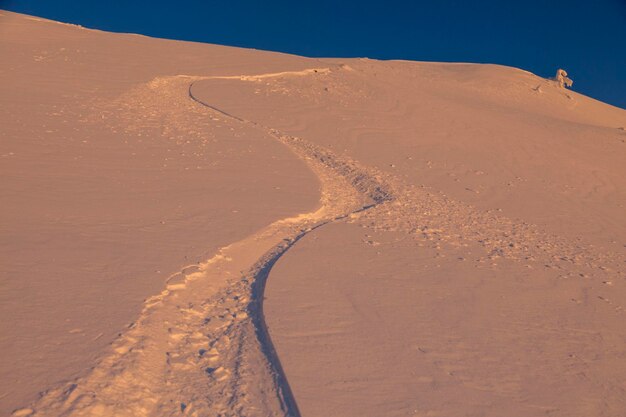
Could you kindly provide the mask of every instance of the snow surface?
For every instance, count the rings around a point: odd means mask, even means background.
[[[568,90],[525,71],[496,65],[448,64],[358,59],[310,59],[282,54],[94,31],[6,12],[0,19],[1,84],[1,253],[0,413],[18,416],[157,416],[166,415],[421,416],[500,415],[620,416],[626,408],[624,379],[626,223],[626,112]]]

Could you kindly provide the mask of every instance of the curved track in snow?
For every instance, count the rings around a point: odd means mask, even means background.
[[[228,113],[194,96],[193,83],[198,80],[219,79],[239,79],[249,81],[277,76],[305,76],[330,71],[326,69],[312,69],[303,71],[250,76],[204,77],[175,76],[155,79],[123,99],[127,106],[147,100],[163,100],[163,111],[177,111],[186,116],[217,117],[234,127],[245,124],[285,145],[317,175],[321,184],[321,207],[313,212],[279,220],[248,237],[223,248],[212,258],[200,265],[186,267],[181,273],[173,275],[162,293],[148,299],[138,320],[114,342],[110,353],[102,359],[87,376],[60,388],[48,391],[30,408],[18,410],[16,415],[58,416],[133,416],[178,415],[201,416],[299,416],[298,407],[265,324],[262,305],[265,283],[273,266],[281,256],[309,232],[332,222],[340,221],[393,199],[391,190],[376,174],[352,161],[303,140]]]
[[[282,134],[277,130],[262,126],[256,122],[248,120],[227,112],[206,102],[193,94],[193,81],[189,86],[188,92],[191,99],[199,104],[233,120],[242,123],[251,125],[282,143],[310,165],[312,160],[323,166],[311,166],[312,170],[320,176],[319,169],[326,169],[350,181],[350,185],[370,203],[365,205],[350,208],[346,213],[321,221],[312,227],[306,229],[290,240],[288,245],[274,248],[270,253],[260,260],[259,272],[254,278],[251,307],[252,317],[262,349],[276,377],[277,388],[282,391],[283,408],[289,416],[300,416],[296,399],[292,392],[265,322],[265,317],[263,313],[263,305],[265,286],[272,268],[281,256],[299,240],[310,232],[332,222],[343,220],[349,216],[369,209],[377,205],[393,199],[390,191],[374,177],[351,161],[342,161],[328,150],[324,150],[298,138]],[[306,75],[314,73],[327,73],[329,69],[313,69],[297,72],[284,72],[239,78],[243,80],[254,80],[289,75]],[[337,199],[341,199],[341,187],[335,187],[325,186],[339,192],[331,197]],[[222,79],[231,77],[219,77]]]

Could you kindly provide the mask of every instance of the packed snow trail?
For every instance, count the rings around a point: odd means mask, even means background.
[[[202,416],[299,416],[298,409],[264,323],[262,304],[265,282],[273,265],[288,249],[309,232],[330,222],[338,221],[392,199],[388,188],[373,175],[355,163],[305,141],[236,117],[196,99],[191,90],[194,80],[212,77],[162,77],[122,98],[129,109],[145,100],[145,93],[176,101],[163,108],[169,115],[152,114],[157,120],[162,117],[176,128],[184,130],[190,113],[203,117],[218,113],[235,125],[245,123],[286,145],[314,171],[321,183],[321,207],[316,211],[276,221],[253,235],[223,248],[212,258],[199,265],[191,265],[171,277],[162,293],[146,300],[141,316],[113,343],[111,352],[100,361],[87,376],[60,388],[48,391],[30,408],[16,410],[14,416],[152,416],[177,415]],[[325,71],[316,69],[299,72],[274,74],[302,76]],[[273,74],[236,77],[243,79],[268,78]],[[127,114],[124,122],[129,124],[135,115]],[[172,108],[182,113],[172,116]],[[142,129],[131,124],[129,130]]]

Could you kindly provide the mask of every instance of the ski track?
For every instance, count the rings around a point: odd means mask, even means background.
[[[231,114],[194,96],[193,85],[200,80],[223,79],[255,81],[277,77],[328,76],[338,68],[317,68],[308,70],[254,75],[220,76],[180,76],[160,77],[127,93],[116,102],[100,108],[98,115],[113,127],[137,133],[147,126],[163,125],[163,133],[179,141],[202,136],[202,127],[214,119],[234,127],[246,125],[284,144],[313,170],[321,182],[321,207],[316,211],[276,221],[249,237],[220,249],[216,255],[202,264],[189,266],[171,276],[163,292],[146,300],[141,315],[112,345],[111,349],[85,377],[46,392],[30,407],[14,411],[14,417],[32,416],[299,416],[299,411],[264,322],[262,299],[266,280],[274,263],[300,239],[310,232],[331,222],[348,221],[379,230],[395,230],[440,249],[443,245],[466,246],[470,241],[483,247],[485,254],[479,261],[489,263],[502,257],[556,268],[563,278],[581,274],[581,270],[589,271],[589,278],[623,277],[619,256],[599,252],[580,242],[573,243],[542,232],[532,225],[508,219],[491,212],[483,212],[421,187],[409,186],[391,175],[369,168],[304,140]],[[614,306],[616,311],[623,312],[622,306]]]

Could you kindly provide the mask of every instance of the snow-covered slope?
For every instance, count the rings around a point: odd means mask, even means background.
[[[186,84],[176,97],[141,96],[142,87],[158,76],[184,74],[236,74],[251,71],[299,70],[310,65],[307,59],[224,47],[150,39],[142,36],[105,33],[4,12],[0,19],[0,95],[1,233],[1,257],[0,416],[35,399],[38,392],[87,372],[117,336],[141,312],[143,299],[161,292],[168,276],[213,256],[217,249],[252,233],[276,219],[315,208],[318,203],[318,180],[293,154],[279,144],[247,128],[235,130],[189,101]]]
[[[501,66],[342,59],[316,60],[274,53],[100,32],[1,11],[0,27],[2,134],[1,337],[0,412],[21,415],[373,415],[618,415],[624,408],[623,362],[626,241],[626,112],[568,90],[525,71]]]
[[[265,319],[303,416],[458,415],[525,416],[538,414],[619,416],[624,409],[623,356],[625,292],[626,214],[626,112],[558,87],[555,83],[516,69],[496,66],[343,60],[329,62],[331,69],[308,78],[287,77],[253,82],[229,81],[231,93],[221,97],[211,80],[194,83],[193,92],[222,110],[322,146],[343,157],[354,158],[385,185],[391,200],[347,220],[312,231],[278,261],[268,281]]]

